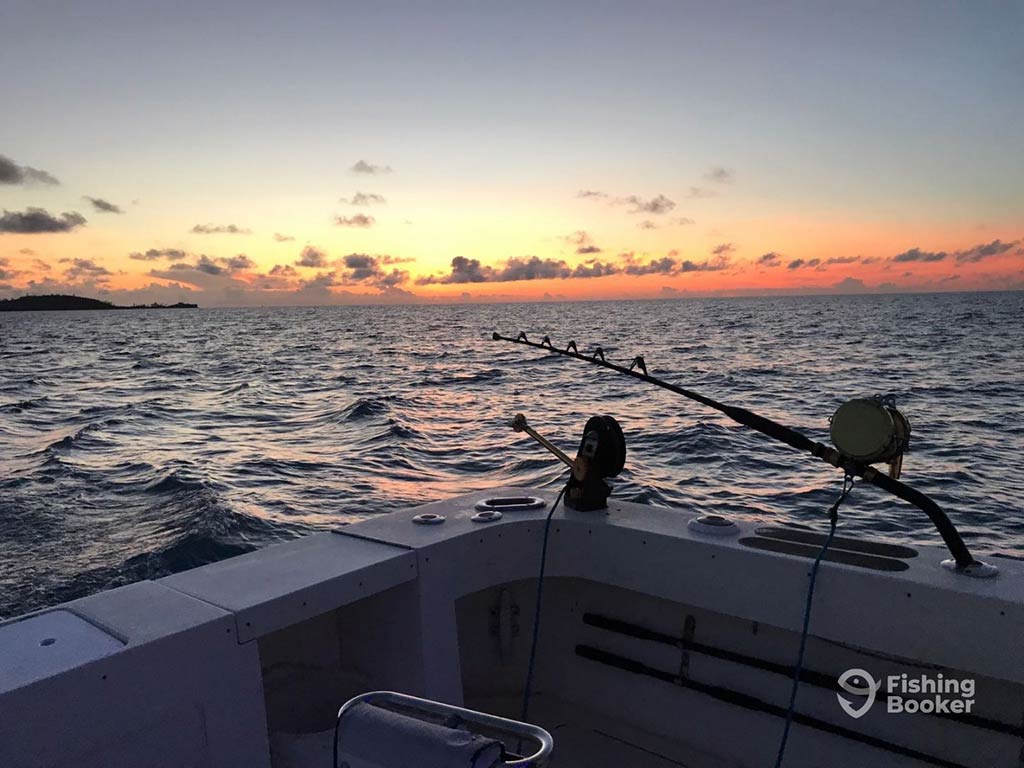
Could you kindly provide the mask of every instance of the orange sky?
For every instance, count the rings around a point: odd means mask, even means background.
[[[116,0],[54,12],[46,4],[20,3],[5,15],[0,64],[7,64],[3,103],[18,110],[0,129],[0,296],[69,291],[123,303],[193,301],[204,306],[673,296],[794,292],[995,290],[1024,287],[1024,117],[1019,36],[1024,10],[1013,4],[979,7],[916,1],[878,6],[609,2],[598,8],[578,2],[338,4],[297,12],[278,3],[211,2],[184,15],[165,5]]]

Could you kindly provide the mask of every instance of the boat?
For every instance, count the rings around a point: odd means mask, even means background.
[[[569,458],[520,416],[510,422],[570,464],[573,472],[561,492],[505,486],[391,513],[165,577],[133,583],[0,624],[0,765],[9,768],[44,766],[224,766],[254,768],[411,768],[523,766],[581,768],[959,766],[1020,768],[1024,761],[1024,562],[1006,556],[975,560],[948,518],[934,516],[942,543],[914,546],[837,533],[834,521],[827,531],[623,502],[608,484],[626,457],[615,419],[599,415],[586,423],[576,458]],[[858,426],[887,412],[898,439],[903,426],[890,403],[860,401],[852,415]],[[845,473],[900,482],[841,451]],[[646,367],[630,366],[636,377],[648,377]]]

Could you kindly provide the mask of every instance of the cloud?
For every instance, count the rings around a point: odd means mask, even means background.
[[[976,263],[990,257],[1002,255],[1016,247],[1022,241],[1003,242],[997,239],[987,244],[979,244],[965,251],[958,251],[955,255],[955,260],[959,263]]]
[[[834,257],[827,259],[824,263],[827,265],[840,264],[842,265],[860,262],[861,258],[857,256],[850,256],[848,257]]]
[[[410,263],[417,261],[414,257],[397,257],[389,255],[384,255],[380,257],[380,263],[387,265]]]
[[[294,267],[290,265],[276,265],[270,270],[269,274],[274,276],[289,277],[294,277],[298,275],[298,271],[294,269]]]
[[[196,272],[211,276],[230,275],[239,272],[251,270],[256,266],[255,262],[244,253],[233,257],[223,258],[212,258],[206,255],[200,255],[197,261],[193,263],[181,262],[171,264],[166,271],[171,273]],[[160,271],[151,271],[151,275],[159,277],[164,276]]]
[[[692,225],[696,223],[693,219],[686,217],[680,217],[675,220],[675,224],[682,226]]]
[[[51,265],[47,262],[37,258],[33,260],[32,264],[37,270],[46,272],[52,269]]]
[[[756,263],[761,266],[770,267],[774,267],[779,266],[781,257],[780,253],[774,252],[768,252],[762,255],[757,259]]]
[[[23,248],[18,251],[19,254],[32,256],[36,255],[36,251],[29,248]]]
[[[295,240],[295,237],[278,233],[274,233],[273,236],[274,241],[280,243],[287,242],[291,242]]]
[[[621,268],[611,263],[592,260],[576,266],[569,277],[580,279],[595,278],[621,273]]]
[[[197,234],[237,234],[248,235],[252,233],[250,229],[241,228],[233,224],[226,225],[222,225],[204,224],[206,225],[197,224],[192,228],[191,232]]]
[[[375,223],[374,217],[361,214],[357,214],[351,217],[347,217],[339,216],[335,217],[335,225],[340,226],[348,227],[367,228],[372,227]]]
[[[923,251],[918,248],[913,248],[891,258],[891,261],[899,263],[914,262],[936,262],[945,260],[948,255],[946,252],[933,252]]]
[[[382,265],[386,263],[390,257],[377,256],[363,253],[352,253],[343,257],[338,261],[342,268],[338,273],[339,284],[344,285],[362,284],[372,286],[382,291],[392,291],[409,280],[409,272],[395,268],[389,271],[382,269]]]
[[[60,181],[48,172],[27,166],[21,166],[5,156],[0,155],[0,184],[12,185],[21,184],[31,184],[36,183],[50,185],[58,185]]]
[[[684,260],[680,265],[678,271],[680,273],[719,271],[727,269],[730,265],[728,255],[724,253],[712,259],[705,260],[701,262],[694,262],[690,260]]]
[[[576,196],[578,198],[607,198],[608,194],[601,191],[584,189],[579,191]]]
[[[704,174],[704,179],[707,181],[720,184],[732,184],[735,180],[734,172],[732,170],[722,166],[713,166],[708,172]]]
[[[76,280],[83,278],[94,281],[100,281],[114,274],[106,268],[97,264],[93,260],[77,258],[72,260],[72,266],[66,269],[64,273],[65,278],[71,280]]]
[[[0,257],[0,280],[10,280],[21,273],[10,268],[10,261],[6,258]]]
[[[366,206],[378,204],[385,204],[387,201],[382,195],[371,193],[356,192],[350,199],[341,198],[340,202],[356,206]]]
[[[716,256],[722,257],[726,257],[736,251],[734,244],[730,242],[731,243],[723,243],[716,246],[711,250],[711,253]]]
[[[861,292],[867,290],[867,287],[861,279],[851,277],[847,277],[832,286],[837,290],[843,292]]]
[[[650,220],[643,220],[638,223],[637,227],[641,229],[650,230],[657,229],[658,225],[654,222]]]
[[[817,267],[821,264],[821,260],[817,258],[807,260],[800,258],[789,261],[787,269],[793,270],[803,268],[812,268]]]
[[[659,194],[654,197],[646,200],[635,195],[631,195],[623,198],[617,202],[634,206],[630,212],[634,214],[641,213],[645,213],[657,215],[662,215],[667,213],[676,207],[676,203],[662,194]]]
[[[443,284],[455,284],[485,282],[508,282],[526,280],[562,278],[570,277],[574,271],[564,260],[542,259],[535,256],[524,258],[513,257],[507,260],[504,267],[497,269],[490,266],[483,266],[478,259],[471,259],[461,256],[452,258],[450,274],[443,276],[431,276],[421,277],[417,282],[422,285],[438,283]]]
[[[576,254],[593,254],[601,252],[601,248],[596,245],[591,237],[586,231],[579,230],[565,237],[565,240],[572,245],[576,246]]]
[[[368,163],[361,159],[354,164],[350,170],[355,173],[373,175],[379,175],[392,173],[393,169],[389,166],[383,166]]]
[[[82,215],[76,212],[65,212],[58,217],[50,214],[42,208],[30,207],[23,212],[5,210],[0,218],[0,233],[32,234],[69,232],[85,224],[86,220]]]
[[[691,186],[684,196],[688,199],[705,199],[715,197],[718,193],[714,190],[696,186]]]
[[[646,264],[633,263],[629,263],[624,267],[622,271],[627,274],[635,276],[653,274],[674,274],[677,269],[677,264],[674,258],[668,257],[664,257],[660,259],[653,260]]]
[[[178,249],[149,249],[144,252],[133,252],[129,254],[129,258],[138,261],[154,261],[162,259],[179,260],[186,258],[186,253]]]
[[[312,246],[306,246],[302,251],[299,258],[294,264],[298,266],[313,268],[323,268],[328,266],[328,261],[325,253]]]
[[[123,214],[124,212],[120,207],[103,199],[88,196],[84,196],[83,199],[89,202],[97,212],[106,213]]]

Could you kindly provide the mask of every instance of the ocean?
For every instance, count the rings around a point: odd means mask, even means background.
[[[1024,293],[693,299],[615,302],[3,313],[0,324],[0,617],[9,617],[140,579],[155,578],[278,542],[424,502],[504,484],[554,488],[564,482],[563,466],[506,424],[516,412],[572,455],[589,415],[612,414],[624,427],[629,453],[613,497],[691,512],[710,512],[827,530],[826,510],[841,489],[841,473],[686,399],[584,363],[489,340],[492,331],[577,343],[583,352],[600,344],[610,360],[625,362],[642,353],[651,373],[730,404],[746,407],[827,443],[829,415],[847,398],[891,393],[914,427],[902,480],[931,495],[945,508],[975,552],[1024,556],[1024,476],[1019,467],[1024,438]],[[868,486],[855,488],[839,518],[846,531],[904,543],[942,543],[923,513]]]

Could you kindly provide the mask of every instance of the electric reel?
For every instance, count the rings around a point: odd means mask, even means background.
[[[830,419],[830,434],[832,441],[842,456],[859,464],[888,463],[890,477],[898,480],[902,467],[903,455],[909,448],[911,429],[909,421],[896,407],[893,397],[877,397],[853,399],[841,405]]]
[[[586,422],[575,460],[569,457],[531,427],[523,414],[518,414],[509,422],[515,432],[524,432],[572,469],[572,474],[566,485],[564,502],[567,507],[581,511],[601,510],[607,508],[607,499],[613,489],[604,481],[619,474],[624,467],[626,448],[624,435],[617,421],[612,416],[593,416]]]

